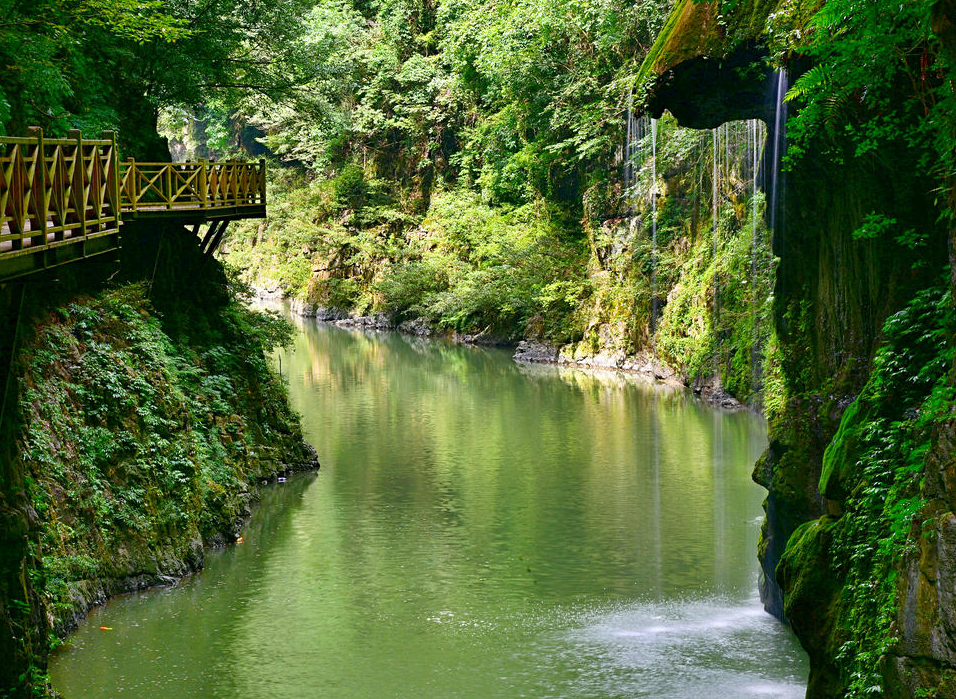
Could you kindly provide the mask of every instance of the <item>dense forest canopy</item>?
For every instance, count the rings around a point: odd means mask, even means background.
[[[0,58],[4,67],[0,74],[0,123],[7,134],[21,134],[28,126],[37,125],[57,136],[74,127],[96,134],[101,129],[115,129],[127,155],[167,157],[156,135],[157,110],[173,105],[198,105],[213,98],[237,100],[236,96],[252,90],[277,96],[293,83],[286,72],[287,60],[279,71],[277,57],[286,50],[286,41],[296,31],[299,16],[308,9],[303,2],[243,2],[236,0],[185,1],[173,0],[4,0],[0,5]]]
[[[584,183],[583,161],[603,161],[620,137],[620,117],[629,81],[668,11],[668,1],[509,2],[323,1],[299,0],[258,2],[165,0],[108,2],[59,0],[3,1],[0,43],[5,69],[0,77],[0,124],[12,135],[35,123],[56,134],[75,126],[90,132],[115,127],[129,156],[156,152],[151,132],[159,109],[208,109],[261,127],[273,151],[315,169],[357,160],[388,176],[431,180],[434,174],[469,177],[491,196],[509,201],[527,200],[529,189],[568,198]]]
[[[257,0],[2,0],[0,31],[0,128],[12,135],[36,124],[57,135],[69,128],[117,130],[127,156],[160,155],[162,148],[154,134],[160,110],[183,110],[253,125],[275,154],[317,171],[357,162],[376,174],[416,186],[426,199],[435,176],[475,186],[490,201],[522,203],[539,196],[576,204],[587,186],[608,173],[637,71],[673,4],[670,0],[505,0]],[[764,39],[778,58],[798,51],[813,63],[791,92],[790,100],[803,106],[793,132],[797,149],[802,134],[823,131],[856,139],[859,155],[879,148],[880,139],[900,137],[933,141],[933,152],[950,155],[954,106],[951,82],[939,78],[952,70],[952,3],[829,0],[806,27],[793,18],[806,16],[805,3],[783,3],[770,17]],[[913,97],[901,106],[886,107],[902,89]],[[722,0],[722,13],[738,12],[741,0]]]

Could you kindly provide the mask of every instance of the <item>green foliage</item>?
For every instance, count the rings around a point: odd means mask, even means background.
[[[276,153],[317,170],[360,162],[370,177],[385,178],[427,200],[432,184],[441,179],[477,185],[489,200],[520,205],[542,197],[574,207],[589,173],[605,171],[620,136],[620,118],[627,92],[627,79],[670,7],[668,0],[643,0],[638,3],[517,0],[503,4],[485,0],[455,0],[437,5],[414,0],[392,0],[372,5],[362,0],[316,0],[305,14],[303,26],[278,62],[292,75],[303,75],[307,84],[264,102],[257,94],[238,100],[238,112],[268,132],[267,142]]]
[[[366,184],[362,168],[352,164],[345,166],[339,174],[332,181],[332,196],[335,206],[339,209],[358,209],[362,207],[366,194]]]
[[[25,349],[21,405],[31,419],[22,436],[22,461],[27,473],[27,494],[39,516],[39,535],[33,554],[40,564],[31,580],[52,619],[68,619],[82,584],[130,573],[176,574],[189,561],[197,538],[232,537],[246,507],[248,482],[276,467],[270,454],[281,447],[293,454],[298,448],[297,417],[288,410],[284,388],[268,368],[262,349],[290,339],[288,324],[274,316],[261,315],[233,302],[213,312],[167,313],[161,322],[147,303],[143,286],[129,286],[76,300],[54,311],[36,327],[35,335]]]
[[[68,128],[80,128],[93,135],[106,128],[116,129],[126,156],[165,158],[165,147],[156,135],[156,113],[161,106],[216,101],[224,105],[234,104],[238,93],[253,90],[273,95],[293,85],[297,77],[275,67],[283,46],[307,0],[275,0],[252,4],[231,0],[212,0],[200,4],[181,0],[0,0],[0,61],[5,67],[0,76],[0,131],[21,136],[28,125],[39,125],[52,135],[62,135]]]
[[[227,245],[227,259],[260,285],[278,282],[288,293],[328,307],[363,313],[381,310],[397,321],[421,317],[439,327],[462,332],[487,331],[505,338],[529,333],[561,341],[574,335],[572,316],[583,295],[584,249],[569,233],[569,225],[558,210],[542,202],[508,209],[490,206],[469,190],[435,192],[425,218],[402,211],[402,203],[391,200],[374,181],[368,187],[366,203],[357,217],[362,228],[346,225],[329,218],[340,208],[334,191],[342,180],[333,180],[332,184],[314,183],[273,190],[273,216],[258,242],[250,235],[234,235]],[[305,284],[300,279],[299,270],[305,270]]]
[[[879,238],[883,236],[889,231],[893,230],[897,223],[896,219],[886,216],[886,215],[873,212],[865,216],[860,227],[854,231],[852,235],[855,240],[869,240]]]
[[[509,337],[538,334],[557,341],[574,332],[570,318],[575,308],[573,293],[556,293],[555,279],[580,277],[584,261],[581,247],[567,240],[559,215],[541,202],[503,210],[488,206],[466,190],[436,195],[421,227],[423,234],[417,241],[417,253],[425,265],[435,270],[443,270],[448,285],[418,299],[424,317],[442,326],[464,332],[485,331],[495,335]],[[408,298],[386,296],[386,302],[398,305],[411,305]]]
[[[257,221],[237,222],[224,242],[222,251],[232,267],[249,271],[250,275],[261,287],[277,284],[289,295],[302,297],[306,295],[312,272],[311,258],[318,243],[331,244],[344,230],[340,224],[330,220],[335,208],[328,182],[309,181],[296,171],[271,168],[269,187],[269,220],[266,226]]]
[[[836,659],[849,698],[866,697],[882,691],[881,659],[898,641],[890,631],[898,611],[897,577],[900,561],[913,551],[921,534],[922,487],[933,427],[950,417],[956,394],[949,381],[954,352],[950,340],[956,327],[956,317],[945,279],[920,293],[904,309],[887,319],[884,328],[887,343],[876,355],[871,376],[858,398],[845,412],[838,432],[826,452],[820,490],[843,504],[844,513],[828,530],[832,540],[827,555],[832,567],[844,581],[836,610],[837,637],[841,643]],[[788,556],[796,555],[788,545]]]
[[[787,97],[800,111],[788,121],[789,157],[801,157],[808,142],[824,132],[831,142],[830,156],[837,160],[874,155],[898,145],[915,150],[921,159],[921,167],[935,175],[943,187],[952,188],[956,156],[951,144],[956,132],[956,101],[952,92],[956,79],[956,51],[952,48],[953,37],[933,33],[937,12],[946,12],[944,3],[896,2],[889,0],[828,0],[815,14],[801,48],[816,64],[796,80]]]
[[[737,221],[730,205],[721,210],[719,240],[715,246],[711,230],[699,238],[690,254],[680,258],[679,276],[664,310],[656,340],[658,354],[690,377],[717,374],[724,388],[739,399],[753,402],[760,398],[757,393],[766,388],[763,379],[772,326],[772,293],[773,258],[769,246],[769,235],[762,220],[762,194],[757,212],[759,219],[756,240],[753,235],[753,205],[747,206],[747,219]],[[767,396],[770,400],[779,399],[779,392]]]

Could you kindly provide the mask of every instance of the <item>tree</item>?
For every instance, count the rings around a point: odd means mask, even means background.
[[[236,0],[0,0],[0,58],[6,68],[0,75],[0,128],[9,133],[19,133],[35,123],[54,135],[76,127],[93,132],[106,128],[116,129],[124,154],[139,157],[169,157],[156,132],[156,117],[161,106],[176,104],[198,104],[215,95],[235,101],[234,93],[255,90],[272,95],[288,87],[289,77],[273,68],[283,40],[291,34],[305,0],[281,0],[247,3]]]

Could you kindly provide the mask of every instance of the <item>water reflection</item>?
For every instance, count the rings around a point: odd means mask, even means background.
[[[266,490],[241,546],[211,554],[204,572],[175,589],[123,598],[94,613],[53,666],[55,685],[69,697],[297,697],[303,693],[341,697],[697,697],[716,688],[727,697],[800,697],[806,662],[789,633],[762,612],[754,597],[760,490],[749,479],[750,467],[765,443],[763,425],[751,415],[714,412],[681,391],[666,390],[618,375],[515,365],[506,353],[388,334],[348,331],[300,319],[294,348],[279,358],[307,436],[318,448],[323,466],[320,475]]]

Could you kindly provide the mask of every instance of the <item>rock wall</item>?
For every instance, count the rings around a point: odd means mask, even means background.
[[[203,566],[203,546],[233,542],[262,481],[289,470],[317,466],[314,451],[304,443],[281,381],[270,371],[262,347],[282,338],[282,325],[246,309],[234,296],[219,264],[201,257],[195,237],[182,230],[130,229],[146,262],[129,259],[115,282],[85,270],[84,278],[32,286],[23,310],[8,412],[2,426],[0,464],[0,657],[0,697],[43,696],[49,691],[44,668],[49,650],[93,606],[118,593],[168,583]]]
[[[940,223],[935,183],[920,165],[921,154],[901,140],[868,157],[835,150],[821,137],[793,156],[781,178],[772,247],[779,260],[772,307],[783,380],[777,407],[770,412],[770,446],[755,468],[754,479],[768,490],[759,556],[764,574],[760,589],[768,611],[789,621],[812,659],[808,698],[844,697],[869,685],[889,697],[954,696],[953,598],[956,564],[953,552],[954,495],[951,405],[952,326],[946,287],[948,231]],[[791,3],[739,2],[716,23],[725,4],[681,2],[651,53],[643,74],[650,110],[671,109],[681,124],[703,128],[743,115],[761,116],[773,128],[778,106],[766,48],[772,13],[799,25]],[[871,211],[881,211],[924,238],[917,248],[897,239],[868,240],[854,234]],[[784,65],[792,77],[807,69],[805,60],[791,52]]]

